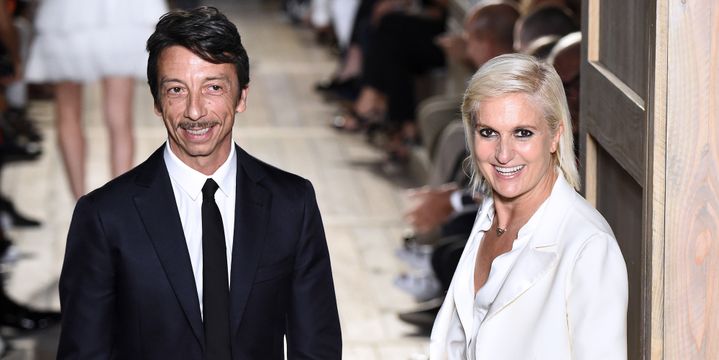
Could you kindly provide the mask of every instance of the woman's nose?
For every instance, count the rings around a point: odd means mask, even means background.
[[[501,164],[507,164],[513,159],[514,155],[514,151],[510,140],[508,139],[500,138],[497,144],[495,151],[495,157],[497,161]]]

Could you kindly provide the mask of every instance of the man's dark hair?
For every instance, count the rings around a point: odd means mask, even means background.
[[[240,89],[246,88],[249,82],[249,62],[247,54],[241,42],[241,38],[235,25],[223,14],[216,8],[203,6],[190,11],[178,10],[172,11],[162,16],[156,26],[155,32],[150,36],[147,42],[147,50],[149,54],[147,69],[148,83],[156,105],[160,103],[158,84],[158,61],[163,50],[172,46],[183,46],[204,60],[216,64],[230,63],[235,65]]]
[[[554,35],[561,37],[578,30],[577,26],[574,22],[571,11],[564,7],[553,5],[547,5],[536,8],[520,20],[520,29],[517,35],[523,46],[528,46],[533,40],[546,35]],[[525,49],[516,49],[520,51]]]
[[[472,12],[466,21],[467,28],[473,36],[489,38],[501,47],[511,51],[513,44],[513,33],[515,24],[520,15],[517,7],[508,1],[500,1],[484,5],[479,5],[473,13]]]

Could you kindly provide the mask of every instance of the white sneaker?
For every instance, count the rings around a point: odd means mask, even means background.
[[[395,286],[408,293],[415,298],[416,301],[421,302],[427,301],[435,298],[441,295],[441,285],[439,281],[432,272],[426,272],[419,274],[408,274],[404,273],[397,276],[394,281]]]
[[[431,271],[431,258],[433,251],[433,247],[430,245],[406,244],[406,245],[396,250],[395,255],[414,269],[424,271]]]

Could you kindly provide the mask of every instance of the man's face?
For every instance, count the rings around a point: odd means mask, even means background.
[[[222,165],[229,155],[232,144],[232,131],[235,113],[243,112],[246,107],[247,89],[240,89],[234,64],[214,64],[206,61],[182,46],[172,46],[163,50],[158,59],[158,89],[160,101],[155,110],[163,119],[167,130],[171,150],[184,163],[196,170],[209,175]]]

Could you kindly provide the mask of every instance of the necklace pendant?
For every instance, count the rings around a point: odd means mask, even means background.
[[[496,229],[496,234],[498,237],[503,235],[506,231],[506,229],[501,228],[497,226]]]

